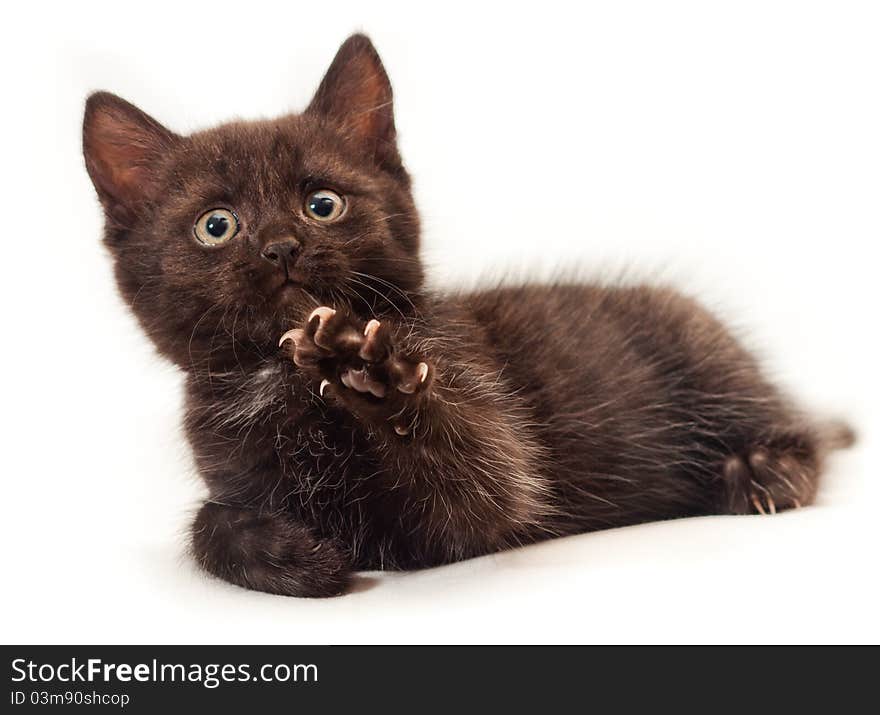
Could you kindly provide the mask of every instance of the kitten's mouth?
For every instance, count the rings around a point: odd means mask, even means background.
[[[302,277],[294,273],[286,275],[283,280],[280,281],[274,291],[278,297],[283,297],[295,291],[301,291],[305,284],[305,282]]]
[[[307,274],[302,270],[296,266],[291,266],[287,265],[285,272],[285,284],[305,285]]]
[[[305,283],[304,276],[300,271],[288,269],[285,273],[284,277],[279,284],[276,290],[278,292],[283,292],[295,288],[301,288]]]
[[[278,287],[275,292],[277,296],[281,298],[293,292],[301,289],[302,284],[292,279],[285,279]]]

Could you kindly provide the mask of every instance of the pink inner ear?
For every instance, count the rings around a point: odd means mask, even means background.
[[[130,205],[155,196],[157,188],[154,167],[166,142],[157,125],[145,115],[141,117],[129,116],[113,107],[101,107],[96,110],[87,122],[84,140],[87,165],[94,182],[101,193],[118,203]]]
[[[147,196],[150,192],[149,172],[146,167],[137,165],[139,158],[136,153],[128,151],[124,148],[114,147],[104,155],[102,163],[106,180],[110,185],[108,189],[110,193],[120,200],[135,200],[142,195]]]
[[[364,67],[358,74],[358,80],[348,100],[353,110],[345,124],[364,138],[390,139],[389,134],[393,133],[392,100],[385,77],[373,68]]]

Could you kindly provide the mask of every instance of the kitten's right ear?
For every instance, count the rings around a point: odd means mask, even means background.
[[[158,168],[161,159],[180,138],[133,105],[108,92],[98,92],[90,95],[86,103],[83,128],[83,149],[86,167],[108,217],[124,227],[140,206],[157,197],[161,188]]]

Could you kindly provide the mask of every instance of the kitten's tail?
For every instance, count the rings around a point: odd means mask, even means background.
[[[818,429],[818,437],[823,449],[826,453],[840,449],[844,449],[852,447],[857,442],[857,433],[849,424],[842,420],[833,420],[820,425]]]

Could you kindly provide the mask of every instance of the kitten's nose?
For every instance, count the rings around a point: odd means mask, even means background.
[[[262,257],[269,262],[277,267],[283,268],[294,265],[300,252],[301,244],[295,238],[288,238],[281,241],[274,242],[264,247],[261,252]]]

